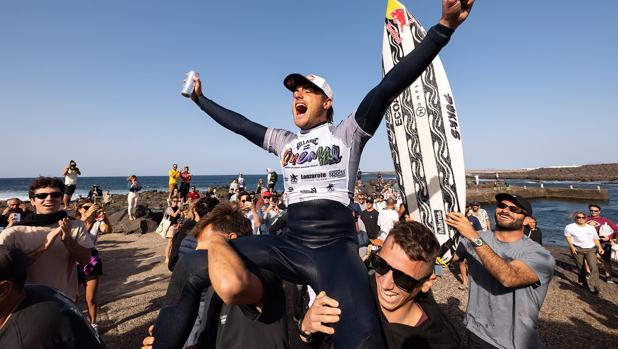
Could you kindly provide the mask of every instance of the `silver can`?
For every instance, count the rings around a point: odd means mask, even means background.
[[[187,76],[182,89],[181,94],[185,97],[190,98],[193,92],[194,88],[194,78],[197,74],[198,75],[195,71],[191,71],[186,74]]]

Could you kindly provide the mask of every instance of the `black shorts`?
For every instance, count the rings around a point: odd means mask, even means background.
[[[80,283],[84,283],[91,280],[95,279],[103,275],[103,273],[102,262],[98,262],[94,267],[92,271],[89,275],[85,275],[83,271],[83,268],[79,265],[77,266],[78,272],[78,282]]]
[[[65,188],[64,194],[70,196],[72,196],[75,191],[76,187],[76,185],[66,185]]]

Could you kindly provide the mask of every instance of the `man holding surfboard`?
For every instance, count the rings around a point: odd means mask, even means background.
[[[380,83],[367,94],[356,111],[336,126],[331,123],[333,119],[333,92],[326,80],[316,75],[290,74],[284,80],[284,86],[293,92],[293,114],[295,125],[301,130],[297,133],[261,126],[239,114],[221,107],[203,95],[199,76],[194,76],[194,90],[191,98],[218,123],[279,157],[282,165],[288,208],[288,233],[281,236],[257,236],[230,242],[233,246],[249,263],[271,270],[291,282],[311,285],[315,290],[324,291],[341,302],[341,320],[335,327],[333,341],[336,348],[380,348],[384,346],[374,300],[368,282],[364,266],[358,258],[355,227],[351,209],[354,185],[362,150],[380,124],[386,110],[393,99],[419,77],[449,40],[453,32],[468,16],[475,0],[443,0],[441,22],[432,28],[421,43],[386,75]],[[161,337],[178,336],[179,341],[184,341],[194,319],[184,319],[181,310],[198,304],[201,290],[208,285],[207,274],[201,279],[186,280],[190,284],[179,303],[162,309],[155,328],[166,330],[155,334],[158,343]],[[205,266],[196,266],[206,272]]]

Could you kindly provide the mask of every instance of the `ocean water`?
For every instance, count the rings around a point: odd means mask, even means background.
[[[571,215],[578,210],[588,213],[587,206],[589,202],[566,201],[556,200],[530,200],[533,206],[534,214],[543,233],[544,242],[548,244],[566,246],[563,234],[564,227],[572,222]],[[560,181],[543,181],[544,187],[568,187],[572,184],[574,188],[595,188],[600,187],[608,190],[610,199],[608,203],[600,202],[603,216],[618,222],[618,182],[582,182]],[[105,191],[109,190],[113,194],[127,194],[127,188],[126,177],[79,177],[76,191],[74,197],[78,195],[86,196],[92,185],[98,185]],[[0,199],[5,200],[12,197],[18,197],[27,201],[27,190],[33,178],[0,178]],[[196,186],[199,191],[204,191],[209,187],[227,186],[237,175],[208,175],[206,176],[194,176],[191,183]],[[150,190],[167,191],[168,176],[143,176],[139,178],[144,190]],[[248,190],[255,190],[258,179],[262,178],[266,184],[266,175],[245,175],[245,182]],[[521,186],[536,187],[540,186],[540,182],[523,180],[509,180],[509,184]],[[495,207],[488,205],[483,207],[490,215],[493,227]],[[276,191],[283,191],[283,182],[280,173]],[[367,181],[374,177],[364,175],[362,180]],[[385,175],[385,180],[394,180],[394,176]]]

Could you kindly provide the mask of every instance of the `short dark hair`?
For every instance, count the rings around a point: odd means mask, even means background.
[[[15,248],[11,248],[0,245],[0,281],[12,281],[15,287],[20,290],[23,289],[27,275],[27,268],[28,262],[26,254],[20,250]]]
[[[252,233],[252,228],[250,220],[247,218],[239,208],[228,203],[220,203],[215,207],[204,217],[199,220],[193,231],[193,235],[197,237],[207,226],[212,225],[212,230],[228,234],[231,233],[235,233],[240,236],[250,236]]]
[[[588,207],[589,211],[592,207],[596,207],[600,212],[601,208],[599,205],[595,204],[589,204]]]
[[[33,199],[36,190],[42,188],[47,188],[49,187],[54,188],[58,188],[61,192],[65,192],[65,186],[63,182],[59,179],[54,177],[44,177],[42,176],[35,179],[32,183],[29,189],[29,199]]]
[[[327,116],[328,122],[332,122],[333,120],[334,110],[332,106],[331,106],[327,112]]]
[[[197,213],[200,217],[200,219],[205,216],[211,211],[219,204],[219,200],[217,198],[213,197],[203,197],[196,201],[195,206],[194,206]]]
[[[410,259],[416,261],[422,261],[434,263],[439,254],[440,245],[433,232],[420,223],[415,221],[413,222],[400,222],[396,223],[389,233],[388,236],[393,238],[395,243],[402,248]]]

